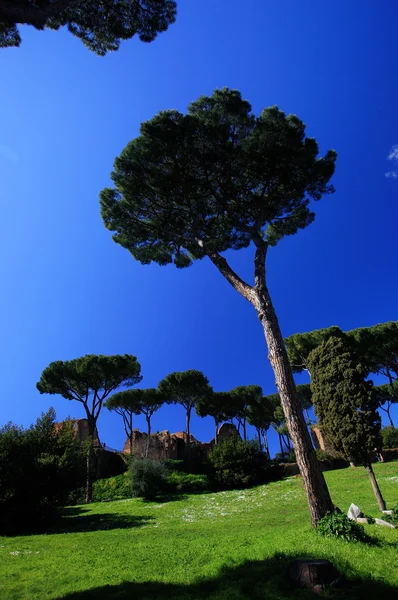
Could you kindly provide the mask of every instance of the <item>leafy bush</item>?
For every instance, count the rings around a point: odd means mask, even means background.
[[[93,483],[93,491],[92,502],[103,502],[132,497],[131,477],[128,471],[123,474],[105,479],[100,479]],[[69,494],[68,502],[70,505],[81,504],[85,502],[85,488],[79,488]]]
[[[344,514],[337,511],[326,513],[323,518],[319,520],[317,527],[317,533],[325,537],[331,537],[341,539],[345,541],[362,542],[369,542],[369,537],[365,532],[364,528],[362,525],[351,520]]]
[[[0,531],[9,534],[37,529],[46,524],[55,516],[57,506],[66,503],[69,492],[77,485],[82,485],[85,480],[85,466],[86,458],[79,443],[76,439],[72,421],[66,421],[55,428],[56,416],[53,408],[43,415],[28,429],[9,424],[0,429]]]
[[[244,441],[238,438],[233,438],[224,440],[215,446],[209,455],[209,462],[212,467],[211,478],[213,486],[217,489],[221,490],[245,488],[262,483],[268,480],[266,467],[270,464],[265,455],[260,449],[258,443],[249,441]]]
[[[184,460],[166,459],[164,462],[164,464],[169,471],[184,471]]]
[[[322,449],[316,449],[316,454],[318,461],[330,461],[334,460],[334,457],[333,457]]]
[[[391,426],[386,426],[381,430],[382,444],[382,448],[398,448],[398,428]]]
[[[183,492],[190,493],[207,490],[209,487],[209,481],[207,476],[203,474],[189,474],[177,471],[172,471],[168,477],[168,481],[170,485],[170,489],[179,492]]]
[[[141,497],[147,500],[152,500],[169,490],[168,477],[168,472],[165,466],[162,462],[155,461],[146,457],[145,459],[137,460],[133,461],[130,468],[131,486],[132,492],[134,496]]]

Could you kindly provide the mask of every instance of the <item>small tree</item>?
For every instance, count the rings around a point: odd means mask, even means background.
[[[73,426],[73,422],[67,419],[62,423],[57,423],[54,409],[50,408],[48,412],[40,416],[35,423],[26,429],[9,423],[0,429],[0,534],[26,533],[47,524],[55,515],[55,508],[66,503],[69,492],[83,484],[85,477],[85,457],[77,440]]]
[[[76,400],[83,405],[87,416],[89,439],[93,440],[96,425],[103,403],[110,394],[122,385],[129,386],[134,385],[141,381],[140,366],[135,356],[127,355],[116,355],[112,356],[98,355],[88,355],[69,361],[56,361],[51,363],[42,373],[40,380],[36,386],[40,393],[58,394],[69,400]],[[92,477],[91,473],[92,451],[88,449],[87,458],[86,503],[90,502],[92,497]]]
[[[394,423],[391,416],[391,409],[392,405],[398,403],[398,381],[391,381],[391,383],[385,384],[380,385],[373,388],[373,393],[378,405],[379,409],[383,411],[387,414],[390,424],[390,426],[394,428]]]
[[[312,379],[311,386],[316,414],[325,433],[327,438],[337,452],[341,453],[347,460],[353,460],[364,465],[369,475],[374,493],[381,511],[386,508],[371,465],[370,453],[381,447],[380,433],[381,423],[380,417],[377,412],[377,403],[372,393],[372,381],[365,381],[368,372],[355,353],[355,346],[348,339],[331,337],[310,353],[308,360]]]
[[[212,416],[215,422],[215,443],[218,443],[218,431],[220,424],[230,418],[231,404],[232,404],[230,392],[214,392],[199,399],[196,405],[196,413],[201,417]]]
[[[184,372],[175,372],[170,374],[159,383],[158,389],[168,403],[173,403],[182,405],[186,412],[186,440],[188,451],[190,444],[190,422],[192,409],[195,408],[196,404],[205,397],[212,394],[212,389],[209,384],[208,380],[202,372],[195,370],[189,370]]]
[[[103,190],[101,194],[101,212],[106,227],[114,232],[113,238],[144,265],[153,261],[161,265],[173,263],[179,268],[189,267],[193,261],[207,257],[225,278],[254,308],[263,328],[288,428],[295,447],[297,460],[306,490],[313,525],[333,507],[331,499],[305,424],[277,317],[269,292],[266,279],[266,253],[286,236],[308,226],[315,219],[308,203],[334,191],[329,182],[335,167],[336,153],[331,150],[323,157],[318,157],[318,145],[314,139],[306,137],[304,124],[294,115],[287,116],[275,106],[264,109],[258,117],[252,114],[250,104],[235,90],[216,90],[211,97],[203,96],[191,104],[186,115],[175,110],[163,111],[141,126],[140,136],[131,141],[116,160],[112,177],[115,187]],[[248,284],[233,270],[222,253],[227,250],[247,248],[254,247],[254,285]]]
[[[146,444],[145,457],[148,458],[151,430],[151,421],[153,414],[164,404],[164,399],[158,390],[154,388],[147,389],[135,389],[118,392],[108,399],[107,406],[115,407],[116,412],[122,415],[125,427],[125,431],[129,439],[130,455],[132,454],[132,445],[133,437],[132,418],[133,414],[144,414],[147,425],[147,440]]]
[[[246,424],[249,407],[252,403],[256,402],[262,398],[262,387],[255,385],[250,385],[246,386],[238,386],[230,391],[231,398],[235,413],[234,415],[239,425],[238,430],[241,426],[243,430],[243,437],[246,442],[247,438]]]
[[[37,30],[50,29],[57,30],[65,25],[71,33],[77,37],[91,50],[99,55],[103,56],[109,51],[114,51],[119,48],[121,40],[129,39],[136,35],[144,42],[151,42],[156,38],[157,34],[166,30],[175,21],[176,13],[176,2],[172,0],[40,0],[33,2],[29,0],[0,0],[0,47],[20,46],[21,40],[17,24],[25,24],[34,26]]]
[[[135,389],[133,390],[127,390],[115,393],[107,399],[104,405],[108,410],[113,411],[120,415],[123,420],[124,430],[129,441],[129,452],[131,457],[133,450],[133,415],[137,415],[140,414],[141,408],[141,390]]]
[[[306,416],[307,421],[307,425],[311,425],[311,420],[308,411],[313,405],[312,397],[312,393],[311,389],[310,384],[301,384],[297,386],[297,392],[301,402],[302,409]]]
[[[270,396],[262,396],[261,398],[257,397],[252,400],[248,407],[247,419],[248,423],[256,428],[260,448],[262,448],[261,438],[263,438],[264,446],[268,457],[270,460],[270,452],[267,437],[267,432],[271,425],[275,408],[275,404]]]

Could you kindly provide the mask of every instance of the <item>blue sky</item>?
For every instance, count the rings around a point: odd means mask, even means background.
[[[287,0],[278,3],[267,0],[202,0],[198,2],[180,2],[177,22],[151,45],[134,39],[123,43],[119,51],[102,58],[91,53],[67,31],[43,32],[23,27],[21,48],[0,50],[0,68],[2,75],[0,146],[0,193],[2,212],[0,250],[2,358],[1,363],[3,385],[0,409],[0,424],[9,420],[26,425],[53,404],[59,418],[84,416],[81,405],[59,397],[41,396],[34,387],[43,369],[53,360],[67,360],[89,353],[132,353],[142,364],[143,386],[151,387],[171,371],[194,368],[204,371],[217,391],[240,385],[261,384],[265,393],[274,393],[275,387],[262,332],[253,309],[224,280],[209,261],[200,261],[189,269],[138,265],[125,250],[113,243],[100,218],[98,194],[108,184],[114,158],[138,132],[140,123],[166,107],[184,111],[189,102],[220,87],[238,88],[256,112],[275,103],[287,113],[294,112],[307,124],[307,134],[317,138],[322,153],[333,147],[339,152],[334,182],[337,192],[316,205],[317,220],[306,230],[283,242],[268,255],[268,280],[284,336],[334,324],[349,329],[397,319],[397,255],[398,179],[384,173],[398,171],[398,160],[387,158],[398,139],[396,26],[398,14],[397,2]],[[99,422],[100,438],[110,446],[120,448],[125,440],[120,418],[103,410]],[[183,430],[184,410],[169,406],[155,415],[153,429]],[[251,249],[232,254],[231,262],[245,278],[252,278]],[[204,442],[213,436],[213,420],[193,418],[192,433]],[[136,418],[136,426],[144,428],[144,420]],[[392,413],[398,423],[398,408]]]

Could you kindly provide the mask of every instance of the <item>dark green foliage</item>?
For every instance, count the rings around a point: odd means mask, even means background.
[[[208,380],[202,372],[195,370],[190,370],[183,372],[175,372],[170,374],[160,382],[158,388],[161,395],[167,403],[173,403],[182,405],[186,412],[186,428],[185,430],[188,449],[191,442],[190,429],[190,422],[191,412],[198,402],[209,396],[211,396],[213,392]]]
[[[316,528],[317,533],[325,537],[337,538],[347,542],[360,542],[369,543],[371,537],[366,534],[363,526],[362,525],[351,520],[344,514],[335,510],[334,512],[326,514],[323,518],[318,521],[317,530]]]
[[[384,411],[387,415],[390,422],[391,427],[395,427],[391,415],[391,405],[398,403],[398,381],[393,380],[390,372],[391,383],[381,385],[373,387],[373,393],[380,409]]]
[[[168,481],[171,491],[186,493],[192,493],[209,490],[209,481],[207,475],[203,474],[186,473],[175,470],[168,475]]]
[[[262,388],[257,385],[248,385],[246,386],[237,386],[229,392],[231,401],[231,408],[229,414],[230,418],[235,418],[237,421],[239,426],[238,428],[242,427],[245,441],[247,437],[246,430],[246,422],[250,406],[260,401],[262,397]]]
[[[175,372],[170,374],[159,383],[159,390],[162,395],[170,403],[176,403],[180,404],[186,408],[195,406],[198,401],[211,394],[212,390],[207,379],[202,372],[195,370],[189,370],[184,372]]]
[[[83,484],[85,476],[86,460],[79,443],[77,442],[73,428],[73,422],[68,420],[55,428],[55,411],[51,409],[43,415],[27,430],[12,424],[5,425],[0,431],[0,532],[7,533],[30,531],[45,526],[54,516],[56,507],[66,502],[68,494],[75,487]]]
[[[127,471],[123,474],[108,478],[100,479],[94,482],[92,500],[94,502],[104,502],[132,497],[131,478],[129,471]],[[68,497],[68,505],[84,504],[85,500],[85,488],[78,488],[70,493]]]
[[[361,362],[365,364],[369,372],[384,375],[388,379],[390,384],[398,379],[398,321],[379,324],[370,327],[351,330],[344,333],[340,328],[336,326],[293,335],[285,339],[290,362],[294,372],[300,372],[308,369],[307,359],[312,350],[316,348],[331,337],[337,337],[341,338],[346,336],[356,345],[356,351],[361,358]]]
[[[133,461],[130,468],[131,478],[131,488],[134,496],[141,497],[146,500],[153,500],[157,497],[169,491],[168,472],[165,466],[162,462],[157,461],[147,458]]]
[[[141,381],[140,366],[135,356],[129,355],[117,355],[109,356],[92,354],[68,361],[56,361],[51,363],[43,372],[39,381],[36,386],[40,393],[58,394],[69,400],[76,400],[82,403],[85,409],[89,425],[90,435],[93,435],[94,427],[105,399],[114,391],[121,386],[131,386]]]
[[[171,0],[59,0],[55,3],[51,0],[39,0],[32,4],[31,0],[0,0],[0,47],[13,46],[19,46],[21,41],[16,24],[29,24],[40,30],[47,28],[57,30],[65,25],[71,33],[80,39],[91,50],[99,55],[103,56],[109,51],[114,51],[118,49],[122,40],[127,40],[138,34],[141,41],[150,42],[156,38],[157,34],[166,30],[175,21],[176,13],[176,2]]]
[[[391,426],[387,426],[381,430],[382,446],[384,448],[398,448],[398,428],[393,427]]]
[[[232,402],[230,393],[226,392],[213,392],[202,397],[199,399],[196,405],[196,413],[201,417],[212,416],[218,425],[219,424],[231,418],[231,408]]]
[[[270,464],[256,442],[242,440],[238,438],[232,438],[224,440],[215,446],[209,455],[209,462],[212,468],[211,478],[214,487],[219,490],[246,488],[265,482],[267,479],[267,472],[266,467]]]
[[[330,150],[324,158],[317,158],[318,146],[314,138],[305,138],[305,125],[294,115],[287,116],[276,107],[266,108],[257,118],[252,114],[250,104],[242,99],[239,91],[226,89],[214,91],[211,97],[203,96],[190,104],[186,116],[175,110],[164,111],[141,125],[140,136],[130,142],[116,160],[112,177],[115,186],[101,192],[101,212],[106,227],[114,232],[114,240],[130,251],[134,258],[145,265],[153,261],[162,265],[173,263],[180,268],[189,266],[193,261],[215,252],[247,247],[258,235],[273,245],[286,235],[292,235],[313,221],[315,214],[308,209],[309,199],[319,200],[322,195],[334,191],[328,182],[334,171],[336,153]]]
[[[359,361],[359,357],[355,353],[355,346],[346,338],[338,338],[332,337],[312,351],[308,358],[308,362],[312,378],[311,386],[316,414],[328,440],[337,452],[349,460],[354,460],[361,464],[369,464],[369,454],[373,452],[375,448],[380,448],[380,434],[381,420],[376,410],[377,404],[372,393],[372,382],[364,380],[368,374],[367,367]]]
[[[58,394],[69,400],[78,400],[83,406],[87,415],[89,439],[93,440],[97,421],[104,401],[111,393],[121,386],[131,386],[141,381],[140,366],[135,356],[125,354],[109,356],[92,354],[68,361],[56,361],[51,363],[42,373],[40,380],[36,385],[40,393]],[[87,451],[87,459],[86,502],[91,502],[92,487],[93,455],[88,444]]]
[[[142,414],[146,417],[148,438],[147,443],[147,452],[149,448],[149,436],[151,432],[151,419],[153,415],[164,403],[164,399],[158,390],[153,387],[148,389],[133,389],[117,392],[108,399],[105,404],[108,409],[117,413],[122,416],[125,432],[130,441],[130,453],[132,453],[133,416]]]

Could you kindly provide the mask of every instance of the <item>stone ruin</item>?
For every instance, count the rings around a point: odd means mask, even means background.
[[[157,460],[164,460],[168,459],[181,460],[186,456],[187,437],[185,432],[170,433],[169,431],[165,430],[157,433],[150,434],[149,439],[148,457]],[[137,458],[142,458],[146,456],[146,452],[148,441],[148,435],[144,432],[140,432],[137,428],[133,430],[132,443],[132,455]],[[219,440],[235,437],[241,437],[235,426],[231,423],[225,423],[218,429],[217,436]],[[206,454],[215,446],[215,438],[207,443],[200,442],[190,434],[190,444]],[[122,451],[125,454],[130,454],[130,440],[127,438]]]
[[[73,426],[74,431],[77,438],[81,443],[85,442],[88,438],[89,435],[88,430],[88,421],[84,417],[80,419],[71,419]],[[95,428],[93,439],[94,446],[101,446],[98,434],[97,428]],[[59,422],[54,425],[56,432],[64,422]]]

